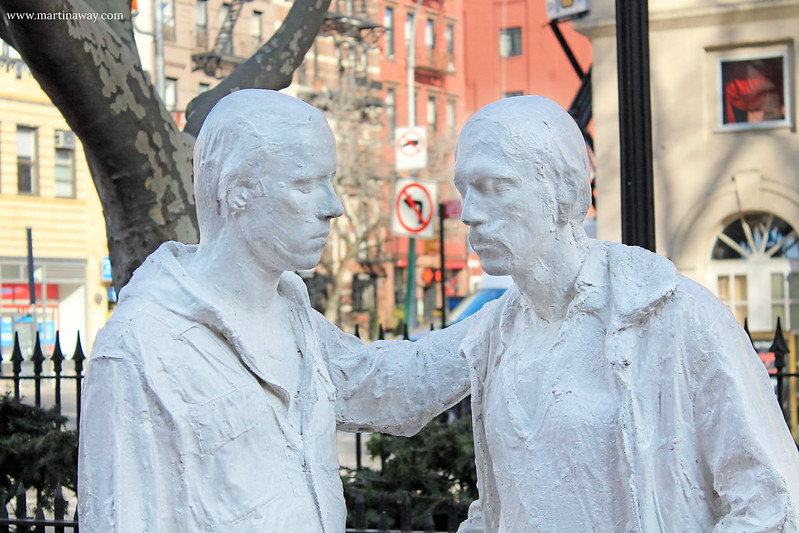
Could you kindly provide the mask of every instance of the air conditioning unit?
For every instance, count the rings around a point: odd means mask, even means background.
[[[55,148],[60,149],[75,149],[76,144],[74,132],[67,130],[55,130]]]

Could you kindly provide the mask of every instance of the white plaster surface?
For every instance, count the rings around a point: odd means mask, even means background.
[[[89,362],[83,398],[79,460],[79,517],[82,532],[255,532],[296,533],[343,532],[346,512],[338,470],[335,429],[376,431],[409,435],[469,392],[469,371],[458,349],[469,323],[432,334],[417,343],[379,341],[367,347],[356,338],[341,332],[310,307],[305,287],[299,276],[287,271],[314,268],[327,238],[330,219],[342,213],[331,183],[336,167],[335,140],[321,113],[296,99],[272,91],[241,90],[221,100],[206,120],[195,145],[195,187],[201,232],[200,245],[166,242],[148,258],[121,292],[118,308],[98,336]]]
[[[680,275],[667,259],[641,249],[587,238],[582,226],[590,196],[586,150],[578,127],[563,109],[543,97],[524,96],[501,100],[482,109],[463,128],[456,153],[455,182],[463,197],[463,221],[470,226],[469,239],[488,274],[512,276],[516,286],[485,307],[460,347],[471,367],[476,456],[480,496],[459,532],[522,533],[544,531],[796,531],[799,493],[799,455],[777,405],[768,375],[746,336],[725,306],[702,287]]]

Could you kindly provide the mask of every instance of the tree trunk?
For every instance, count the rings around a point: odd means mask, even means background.
[[[213,105],[226,94],[244,88],[282,89],[290,83],[292,72],[301,62],[323,22],[330,0],[297,0],[288,15],[285,24],[259,51],[213,90],[202,95],[189,105],[187,129],[193,136],[185,136],[180,132],[142,68],[134,42],[130,16],[130,2],[123,0],[0,0],[0,13],[7,25],[0,25],[0,36],[16,48],[45,92],[59,109],[69,125],[81,140],[104,212],[115,287],[119,290],[146,256],[167,239],[195,243],[199,240],[194,204],[191,163],[193,138]],[[86,13],[124,13],[123,21],[67,20],[59,15],[65,12]],[[33,13],[30,18],[8,19],[8,13]]]

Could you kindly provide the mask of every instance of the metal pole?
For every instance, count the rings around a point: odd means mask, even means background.
[[[440,268],[441,276],[440,286],[442,306],[441,311],[442,329],[447,327],[447,312],[446,291],[445,284],[446,280],[445,257],[445,230],[444,226],[445,218],[445,204],[440,202],[438,206],[439,222],[440,226],[439,227]]]
[[[407,53],[408,118],[408,127],[416,127],[415,88],[415,38],[418,15],[422,0],[417,0],[409,30],[409,35]],[[407,270],[405,308],[405,321],[410,330],[416,326],[416,273],[416,241],[415,237],[408,237]],[[411,172],[411,177],[415,179],[415,172]]]
[[[164,31],[163,8],[163,0],[153,0],[153,27],[154,49],[154,81],[156,92],[161,99],[165,99],[165,70],[164,47]]]
[[[648,24],[648,0],[616,0],[616,23],[619,94],[619,120],[620,140],[622,240],[625,244],[641,246],[655,252],[654,186],[653,181],[650,88]]]

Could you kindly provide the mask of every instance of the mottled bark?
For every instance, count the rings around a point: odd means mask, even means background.
[[[193,195],[191,159],[192,140],[180,132],[142,68],[134,42],[130,18],[130,2],[126,0],[0,0],[0,13],[5,24],[0,34],[18,50],[41,86],[81,140],[104,211],[115,286],[120,289],[144,258],[166,239],[197,243],[198,235]],[[208,111],[221,96],[242,88],[258,87],[279,89],[289,84],[294,68],[301,63],[324,18],[330,0],[298,0],[291,11],[293,18],[258,53],[195,105],[190,105],[192,126],[197,132]],[[58,14],[64,12],[124,13],[123,21],[58,20]],[[48,20],[8,19],[7,12],[42,13]]]

